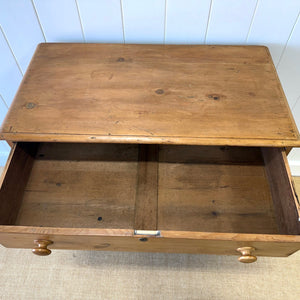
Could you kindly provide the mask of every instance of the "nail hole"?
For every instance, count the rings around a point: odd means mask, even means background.
[[[164,92],[164,90],[162,89],[158,89],[154,92],[157,94],[163,94]]]
[[[98,217],[97,221],[98,219],[98,221],[102,221],[102,217]]]
[[[148,241],[148,238],[144,237],[145,238],[140,238],[139,241],[144,242]]]
[[[124,62],[126,60],[122,57],[120,57],[116,60],[119,62]]]
[[[223,98],[227,98],[223,95],[223,96],[222,95],[214,94],[210,94],[209,93],[208,98],[215,100],[220,100],[220,96],[222,96]]]
[[[58,182],[57,184],[56,182],[56,186],[60,187],[61,185],[62,184]]]
[[[29,102],[30,103],[26,103],[25,107],[28,109],[32,109],[37,105],[35,103]]]

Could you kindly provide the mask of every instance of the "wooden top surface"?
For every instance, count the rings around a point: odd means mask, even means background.
[[[39,45],[2,127],[1,134],[2,139],[18,141],[113,142],[218,145],[287,146],[300,145],[298,132],[279,81],[267,47],[251,46],[130,45],[106,44],[47,44]]]

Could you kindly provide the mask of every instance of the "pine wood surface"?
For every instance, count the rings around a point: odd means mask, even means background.
[[[273,207],[264,165],[259,148],[250,148],[246,149],[239,147],[237,149],[229,147],[162,147],[159,169],[159,187],[158,230],[170,230],[222,232],[251,233],[278,233]]]
[[[39,147],[34,166],[28,180],[19,214],[15,225],[64,227],[91,228],[133,228],[134,224],[135,204],[138,157],[138,145],[102,144],[94,144],[90,145],[80,144],[57,144],[45,143]]]
[[[48,44],[39,45],[2,127],[1,138],[12,141],[57,141],[99,143],[144,143],[273,146],[293,146],[300,145],[298,133],[267,48],[258,46],[123,45],[99,44]]]
[[[277,217],[277,221],[279,228],[279,232],[285,234],[300,234],[300,210],[299,199],[294,186],[287,159],[285,152],[279,148],[263,148],[262,150],[264,158],[266,171],[276,213]]]
[[[271,189],[260,148],[230,147],[146,146],[114,144],[80,144],[40,143],[35,155],[27,148],[28,157],[35,156],[30,174],[25,173],[23,179],[29,179],[23,194],[19,193],[16,201],[22,203],[13,227],[5,224],[5,218],[1,219],[0,232],[0,240],[3,245],[9,247],[34,248],[33,240],[42,239],[53,241],[49,249],[83,249],[129,251],[223,254],[237,255],[236,248],[250,246],[256,249],[254,255],[277,256],[287,256],[300,249],[300,235],[280,234],[278,226],[282,221],[277,219],[272,200]],[[19,143],[11,158],[12,164],[21,165],[24,154],[19,151],[19,146],[26,150],[26,143]],[[161,234],[157,237],[135,235],[134,229],[159,229]],[[277,158],[276,169],[281,166],[280,173],[288,176],[283,156]],[[139,189],[153,195],[157,191],[157,199],[147,199],[138,194]],[[289,222],[289,215],[296,214],[296,209],[291,212],[284,212],[287,218],[282,222]],[[10,176],[10,191],[18,179]],[[138,213],[135,210],[143,199],[147,200]],[[15,204],[5,197],[5,201],[13,208]],[[283,181],[284,188],[291,189],[291,185]],[[157,211],[157,223],[152,220]],[[2,188],[0,194],[6,194],[7,190]],[[155,213],[148,218],[147,211]],[[148,239],[144,242],[140,241],[141,236]]]
[[[35,153],[36,155],[37,144],[33,143],[29,143],[23,144],[21,143],[17,145],[13,145],[5,167],[1,174],[0,184],[1,188],[0,197],[0,223],[5,225],[14,224],[20,208],[22,204],[22,200],[24,192],[34,161]]]
[[[255,148],[164,146],[160,147],[110,144],[93,144],[89,145],[79,144],[43,143],[39,148],[34,165],[26,186],[16,225],[91,228],[125,228],[155,230],[170,230],[247,233],[278,233],[272,202],[260,149]],[[124,156],[129,161],[123,161]]]
[[[159,145],[140,145],[139,150],[139,156],[137,182],[136,193],[135,216],[135,221],[134,228],[138,230],[156,230],[157,226],[158,202],[159,195],[158,194],[158,175],[159,177],[158,170],[159,164],[158,160],[159,154]]]
[[[240,255],[236,250],[238,247],[251,246],[256,249],[254,254],[258,256],[288,256],[300,249],[300,236],[280,235],[249,234],[215,233],[175,231],[161,231],[161,237],[147,237],[146,243],[139,240],[142,236],[135,236],[133,230],[109,229],[48,228],[28,227],[21,226],[17,230],[15,226],[0,226],[1,235],[0,233],[1,244],[6,247],[21,248],[27,248],[31,249],[35,247],[34,241],[38,238],[54,241],[48,248],[51,249],[67,249],[90,250],[117,251],[185,253],[198,253],[228,255]]]

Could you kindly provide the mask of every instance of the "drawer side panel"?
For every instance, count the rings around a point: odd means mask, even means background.
[[[0,204],[0,224],[5,225],[9,225],[14,223],[20,208],[24,191],[26,185],[33,165],[34,159],[38,144],[36,143],[19,143],[13,145],[10,155],[1,177]]]
[[[267,175],[271,192],[280,233],[285,234],[300,234],[299,209],[299,202],[292,183],[292,179],[289,168],[285,152],[282,148],[262,148],[263,157],[264,157],[266,173]]]

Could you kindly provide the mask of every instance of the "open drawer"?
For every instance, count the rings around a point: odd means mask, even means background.
[[[29,143],[15,143],[2,175],[0,197],[0,243],[7,247],[34,248],[34,253],[42,255],[51,254],[49,249],[81,249],[160,252],[197,253],[241,255],[240,260],[246,262],[255,261],[255,255],[272,256],[287,256],[300,249],[299,203],[293,187],[284,150],[280,148],[197,146],[116,144]]]

